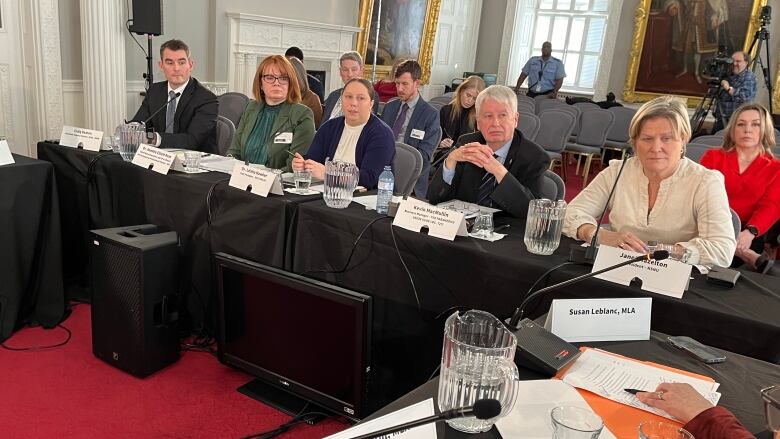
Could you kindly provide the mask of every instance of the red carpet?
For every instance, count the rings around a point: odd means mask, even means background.
[[[0,437],[7,438],[239,438],[254,433],[273,429],[291,418],[239,393],[234,389],[250,380],[250,376],[220,364],[215,357],[203,352],[186,351],[177,363],[144,379],[135,378],[104,363],[93,356],[91,349],[90,306],[78,304],[64,324],[74,335],[65,346],[43,351],[18,352],[0,348]],[[57,344],[65,339],[66,333],[61,329],[24,328],[4,343],[10,347],[27,347]],[[282,437],[288,438],[320,438],[344,429],[349,425],[332,418],[313,426],[303,424],[295,427]]]

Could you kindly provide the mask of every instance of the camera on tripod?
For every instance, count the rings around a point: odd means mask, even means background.
[[[766,27],[770,23],[771,19],[771,6],[767,5],[762,7],[760,12],[759,19],[760,23],[762,27]]]
[[[721,46],[717,54],[706,62],[702,70],[702,75],[711,78],[708,83],[712,85],[718,84],[723,80],[731,76],[732,72],[733,60],[725,51],[725,47]]]

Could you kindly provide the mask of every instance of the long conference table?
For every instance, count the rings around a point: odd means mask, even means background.
[[[378,356],[392,352],[397,363],[413,359],[415,366],[386,371],[385,378],[415,386],[424,383],[439,363],[444,319],[455,309],[483,309],[501,318],[508,317],[537,278],[548,270],[560,265],[539,288],[589,272],[589,266],[565,265],[571,240],[564,238],[558,251],[547,257],[528,253],[523,243],[523,221],[497,216],[496,222],[510,224],[507,237],[495,242],[459,237],[450,242],[390,226],[392,221],[353,202],[347,209],[329,209],[319,196],[292,195],[260,197],[227,186],[228,175],[216,172],[193,174],[174,172],[162,175],[125,162],[117,154],[88,152],[41,141],[38,145],[38,156],[53,163],[61,194],[63,252],[68,256],[65,273],[70,295],[87,285],[89,229],[151,223],[179,232],[183,270],[181,292],[185,297],[192,327],[214,328],[214,283],[212,254],[219,251],[322,280],[371,295],[374,300],[374,324],[385,349],[373,349]],[[682,300],[593,279],[549,293],[528,308],[530,318],[546,312],[552,298],[653,297],[652,329],[673,335],[688,335],[706,344],[771,363],[780,363],[780,289],[772,277],[742,272],[771,291],[762,291],[743,281],[731,290],[707,284],[703,276],[695,275]],[[404,393],[413,387],[398,386]]]

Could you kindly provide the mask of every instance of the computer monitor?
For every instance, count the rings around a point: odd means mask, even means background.
[[[371,331],[372,301],[369,296],[219,252],[216,258],[218,289],[218,357],[220,362],[240,369],[258,378],[237,390],[295,416],[307,403],[310,409],[320,407],[352,419],[360,419],[366,415],[367,386],[371,367]]]

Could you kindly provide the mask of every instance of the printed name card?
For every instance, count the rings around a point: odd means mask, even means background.
[[[591,299],[553,300],[545,325],[552,333],[568,342],[605,341],[649,340],[651,323],[652,297],[638,298]]]
[[[15,161],[10,150],[9,145],[6,140],[0,140],[0,166],[15,163]]]
[[[63,126],[60,137],[60,145],[75,148],[82,148],[91,151],[99,151],[101,146],[103,132],[94,130],[69,126]]]
[[[598,278],[624,285],[629,285],[634,278],[639,278],[642,282],[641,289],[677,298],[681,298],[688,284],[692,266],[672,259],[666,259],[660,261],[652,260],[635,263],[597,275]],[[593,272],[603,269],[641,255],[641,254],[609,246],[601,245],[593,266]]]
[[[452,241],[457,236],[466,236],[467,232],[464,214],[456,211],[440,208],[412,198],[408,198],[400,203],[399,207],[393,222],[393,225],[412,231],[419,232],[425,228],[428,230],[428,235]]]
[[[281,180],[281,174],[273,170],[249,166],[240,162],[235,165],[229,182],[229,186],[255,194],[263,197],[267,197],[269,193],[280,195],[284,195]]]
[[[132,163],[141,167],[166,175],[170,169],[176,156],[174,152],[169,152],[147,144],[141,144],[138,149],[132,161]]]

